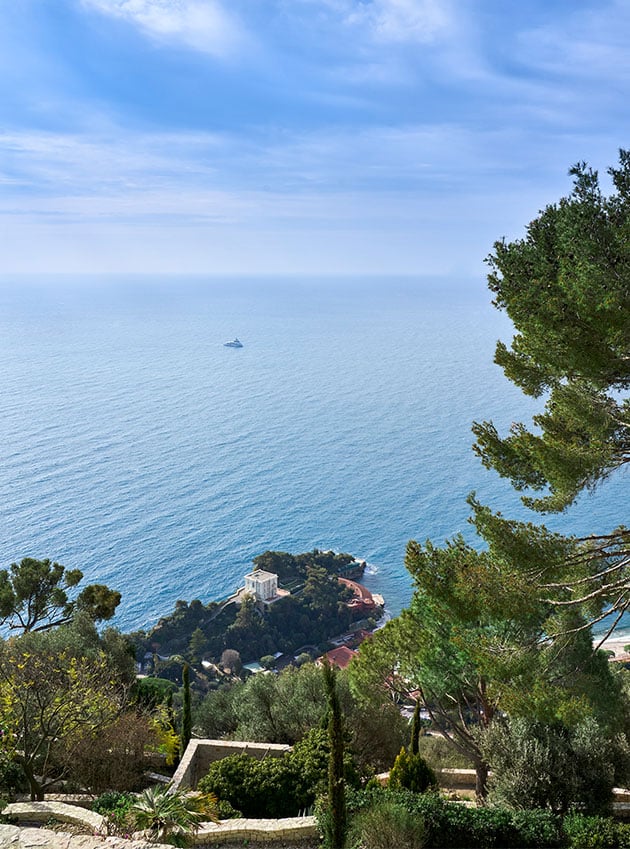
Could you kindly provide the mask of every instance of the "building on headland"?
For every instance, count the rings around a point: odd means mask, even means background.
[[[253,596],[256,601],[264,605],[269,605],[281,598],[290,595],[290,591],[278,588],[278,575],[262,570],[255,570],[244,577],[245,584],[243,594],[247,594]]]

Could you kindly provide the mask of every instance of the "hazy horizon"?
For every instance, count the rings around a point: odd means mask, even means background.
[[[628,139],[627,81],[630,65],[625,36],[630,29],[630,6],[621,0],[512,4],[489,0],[305,0],[301,2],[233,0],[25,0],[4,6],[0,45],[0,182],[0,274],[30,273],[319,274],[483,275],[483,261],[496,239],[519,237],[540,208],[570,191],[569,167],[583,159],[604,174]]]

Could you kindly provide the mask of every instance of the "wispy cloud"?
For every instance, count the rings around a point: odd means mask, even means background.
[[[250,39],[242,24],[233,13],[229,13],[217,0],[82,0],[83,5],[104,14],[122,19],[138,27],[149,36],[160,41],[175,42],[196,50],[224,58],[243,47]]]
[[[539,27],[529,28],[523,31],[515,46],[519,60],[534,71],[552,73],[578,81],[589,81],[596,83],[605,78],[612,85],[617,79],[626,85],[630,72],[630,55],[628,51],[627,38],[630,27],[630,7],[626,0],[611,0],[593,8],[581,8],[577,5],[573,14]]]
[[[350,220],[350,210],[357,220],[379,222],[382,229],[390,229],[393,223],[409,222],[409,205],[413,206],[416,223],[422,217],[421,206],[431,215],[454,193],[462,203],[474,193],[476,181],[484,174],[488,180],[488,190],[514,194],[530,182],[531,157],[517,170],[508,158],[510,149],[523,140],[508,131],[475,133],[457,123],[431,126],[385,127],[275,134],[271,132],[247,139],[227,133],[138,133],[114,128],[109,135],[88,136],[47,133],[0,134],[0,181],[6,186],[0,205],[0,214],[93,221],[105,218],[145,222],[169,219],[175,226],[197,221],[217,222],[281,220],[293,227]],[[540,157],[549,156],[542,145]]]
[[[346,15],[346,21],[351,24],[357,24],[368,27],[376,40],[387,42],[405,42],[430,43],[448,32],[452,18],[447,0],[373,0],[367,3],[349,3]]]
[[[230,133],[192,132],[135,132],[114,127],[108,133],[83,135],[45,132],[0,133],[0,180],[13,187],[14,198],[5,197],[3,203],[12,203],[17,196],[46,199],[52,197],[104,197],[151,195],[157,190],[181,194],[182,200],[201,191],[262,191],[286,196],[317,192],[328,196],[350,190],[360,194],[388,191],[410,194],[419,191],[441,191],[446,174],[450,183],[463,187],[471,180],[470,161],[484,169],[496,167],[493,152],[506,143],[500,134],[484,133],[482,138],[457,124],[438,124],[425,126],[344,128],[279,133],[262,129],[248,138]],[[174,206],[181,213],[182,201]],[[488,152],[487,162],[483,158],[483,150]]]
[[[448,30],[453,19],[452,0],[359,0],[291,0],[285,7],[285,15],[299,14],[300,6],[317,9],[328,18],[343,25],[362,29],[368,34],[377,40],[389,42],[417,42],[428,43],[444,35]]]

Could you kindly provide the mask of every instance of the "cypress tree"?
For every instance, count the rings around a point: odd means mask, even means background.
[[[326,841],[329,849],[343,849],[345,842],[347,819],[345,794],[343,726],[341,708],[337,691],[335,669],[327,663],[324,667],[324,677],[328,699],[328,711],[329,715],[328,730],[330,749],[328,775],[328,817],[326,825],[327,834]]]
[[[180,745],[180,757],[184,757],[183,756],[191,737],[191,704],[190,681],[190,668],[188,662],[183,665],[183,697],[181,726]]]
[[[419,754],[419,738],[421,729],[420,720],[420,714],[421,704],[418,698],[416,702],[412,721],[410,737],[410,748],[411,754]]]

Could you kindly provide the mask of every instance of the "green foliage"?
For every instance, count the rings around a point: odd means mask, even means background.
[[[435,773],[419,753],[406,752],[406,748],[402,748],[390,772],[389,783],[392,788],[403,788],[418,793],[423,793],[431,789],[437,789],[438,784]]]
[[[227,801],[247,817],[276,817],[297,815],[300,810],[297,788],[302,777],[292,768],[289,760],[284,758],[267,757],[259,761],[245,754],[229,755],[211,765],[206,776],[199,781],[198,788],[204,792],[214,794],[222,801]]]
[[[177,685],[173,682],[167,679],[152,677],[138,678],[133,686],[132,696],[140,706],[150,709],[154,708],[168,700],[169,695],[177,691]]]
[[[193,704],[193,726],[196,735],[214,738],[227,737],[250,741],[296,744],[312,729],[320,726],[327,711],[326,695],[323,687],[321,669],[314,664],[308,663],[297,669],[289,667],[277,675],[254,675],[244,683],[231,684],[211,692],[198,704]],[[338,673],[337,684],[341,703],[347,719],[348,745],[363,773],[382,771],[390,766],[407,736],[407,725],[396,706],[376,692],[371,699],[358,702],[350,692],[347,672]]]
[[[351,849],[422,849],[426,845],[424,821],[414,813],[394,801],[385,798],[377,801],[374,805],[360,812],[352,821],[349,832],[347,846]]]
[[[313,804],[316,796],[325,791],[326,780],[328,776],[330,755],[330,736],[327,728],[312,728],[302,740],[295,744],[289,758],[296,773],[301,776],[301,782],[304,787],[304,792],[300,807],[302,809],[309,807]],[[344,748],[343,759],[343,773],[346,786],[356,787],[360,786],[360,777],[352,753]]]
[[[121,598],[120,593],[111,590],[103,585],[89,585],[72,601],[67,591],[76,587],[83,577],[83,573],[78,569],[70,570],[47,559],[42,560],[26,557],[18,563],[12,563],[9,569],[0,570],[0,625],[8,624],[8,628],[26,632],[46,630],[69,622],[76,610],[85,613],[94,621],[109,619],[113,616]]]
[[[76,611],[88,615],[93,621],[98,622],[112,618],[121,599],[121,593],[111,590],[106,585],[98,584],[94,584],[86,587],[79,593],[74,604]]]
[[[492,801],[515,808],[547,808],[561,815],[574,808],[587,813],[606,813],[610,807],[614,782],[614,756],[612,743],[592,719],[584,720],[572,729],[558,722],[551,724],[516,718],[507,723],[497,723],[484,735],[482,746],[493,773],[490,784]]]
[[[156,786],[143,791],[131,807],[130,811],[134,818],[137,829],[147,831],[151,839],[162,843],[166,842],[175,845],[185,845],[186,840],[199,829],[202,822],[217,820],[216,809],[216,800],[209,794],[190,794],[184,791],[176,791],[164,786]]]
[[[459,537],[443,549],[437,549],[428,541],[424,547],[412,541],[407,546],[406,566],[414,579],[415,589],[411,605],[361,646],[359,656],[349,668],[351,687],[357,698],[365,698],[364,694],[391,689],[406,697],[410,690],[419,689],[421,703],[429,710],[433,722],[457,750],[473,762],[478,778],[478,793],[481,797],[485,791],[486,766],[473,729],[490,725],[497,710],[498,696],[504,689],[492,686],[495,680],[505,686],[514,676],[521,658],[512,654],[508,668],[498,666],[495,646],[532,633],[533,610],[523,609],[519,619],[511,608],[505,609],[497,602],[496,596],[503,596],[495,561],[491,553],[475,551]],[[480,589],[486,582],[486,592]]]
[[[168,767],[174,765],[180,750],[180,740],[174,728],[174,717],[172,707],[172,701],[170,695],[167,702],[159,704],[152,714],[152,721],[157,739],[158,751],[165,756],[165,762]]]
[[[563,845],[560,818],[547,811],[515,811],[494,807],[473,808],[449,802],[435,793],[416,794],[409,791],[375,788],[348,793],[348,807],[353,817],[387,802],[407,811],[423,824],[426,843],[432,849],[532,849],[554,849]]]
[[[217,817],[221,820],[236,818],[240,818],[243,816],[241,811],[235,808],[226,800],[217,800]]]
[[[91,805],[91,809],[96,812],[102,814],[120,813],[125,814],[130,808],[135,797],[130,793],[114,791],[107,791],[98,796]]]
[[[279,675],[256,675],[249,679],[244,686],[236,691],[233,708],[238,721],[235,738],[263,742],[270,742],[294,744],[303,737],[306,732],[319,724],[327,706],[320,668],[310,663],[298,669],[288,668]]]
[[[344,755],[344,739],[342,713],[336,685],[336,675],[335,668],[326,663],[323,668],[324,680],[328,702],[328,736],[330,748],[328,766],[328,786],[327,803],[329,814],[327,822],[328,827],[324,834],[324,842],[327,849],[343,849],[347,828],[347,816],[345,794]]]
[[[505,521],[480,509],[484,521],[493,527],[488,550],[478,552],[458,537],[439,550],[428,541],[424,546],[410,541],[405,562],[414,579],[415,591],[410,606],[363,644],[349,671],[352,688],[358,697],[385,687],[406,696],[416,688],[436,727],[459,753],[469,758],[477,772],[477,793],[483,796],[488,760],[478,731],[490,728],[496,715],[528,716],[547,724],[561,722],[573,728],[582,717],[593,717],[605,734],[615,736],[621,733],[626,710],[619,685],[603,653],[593,653],[592,637],[585,618],[570,606],[557,608],[531,593],[531,582],[515,563],[526,561],[527,544],[532,562],[547,563],[554,557],[561,560],[572,550],[566,540],[525,525],[504,538]]]
[[[102,648],[83,642],[75,629],[64,627],[55,630],[29,633],[0,645],[0,726],[14,746],[13,756],[28,777],[32,798],[41,798],[47,785],[67,775],[69,768],[67,755],[86,734],[96,734],[115,720],[124,702],[127,683],[113,666]]]
[[[425,760],[434,771],[442,769],[453,768],[469,769],[474,767],[473,762],[460,752],[450,743],[440,735],[430,734],[420,736],[418,743],[419,745],[419,752]]]
[[[317,549],[311,552],[295,555],[277,551],[267,551],[253,559],[255,568],[277,574],[281,580],[286,580],[297,576],[305,578],[309,567],[319,567],[331,574],[344,574],[354,563],[354,558],[349,554],[330,551],[325,552]]]
[[[499,342],[495,359],[510,380],[525,392],[536,397],[548,392],[545,412],[533,418],[538,432],[528,431],[523,424],[513,424],[509,436],[502,440],[491,423],[476,424],[477,450],[484,462],[512,480],[516,488],[549,489],[549,496],[528,503],[537,509],[564,509],[583,488],[590,488],[627,461],[630,433],[629,404],[619,392],[630,387],[630,298],[628,287],[630,256],[627,248],[630,225],[630,153],[621,150],[619,169],[608,169],[617,192],[606,198],[600,192],[597,174],[581,163],[572,169],[574,188],[571,196],[545,208],[528,227],[526,238],[509,243],[497,242],[488,260],[491,270],[488,283],[495,296],[495,305],[508,313],[517,331],[510,350]]]
[[[242,682],[221,687],[207,694],[203,700],[192,706],[192,725],[195,732],[198,736],[213,739],[220,739],[234,733],[239,721],[234,708],[234,703],[243,687]]]
[[[191,738],[191,728],[192,724],[191,711],[190,671],[189,665],[185,663],[183,668],[182,703],[181,729],[180,738],[180,757],[182,757],[186,749]]]
[[[179,653],[194,662],[204,655],[212,656],[217,662],[225,650],[235,650],[247,661],[257,660],[261,655],[271,655],[277,652],[293,652],[307,644],[317,645],[328,640],[330,635],[342,632],[362,614],[358,611],[352,611],[343,603],[348,592],[336,579],[337,573],[350,574],[359,568],[350,555],[316,551],[294,555],[279,552],[267,552],[254,559],[255,567],[276,573],[292,594],[278,600],[262,616],[252,597],[247,597],[239,603],[202,605],[198,599],[192,602],[178,601],[172,614],[161,619],[149,634],[136,635],[136,642],[145,650],[158,646],[161,654]]]
[[[372,693],[369,699],[357,701],[348,690],[348,672],[338,673],[337,682],[345,717],[348,740],[347,744],[354,756],[363,774],[368,775],[372,772],[382,772],[388,768],[406,740],[408,731],[406,720],[402,717],[399,708],[389,700],[382,698],[378,691]]]
[[[13,759],[12,744],[7,745],[3,738],[0,742],[0,798],[4,800],[13,800],[17,794],[25,792],[29,789],[29,784],[23,769],[18,762]]]
[[[582,814],[571,814],[563,819],[563,829],[569,849],[630,849],[630,825],[607,818],[595,816],[586,816]]]
[[[413,754],[418,754],[419,748],[419,738],[422,730],[420,713],[421,713],[421,700],[417,698],[414,708],[410,732],[410,752]]]
[[[164,661],[157,659],[154,665],[154,669],[156,676],[170,681],[175,684],[178,689],[183,683],[183,669],[185,662],[181,656],[177,655],[171,655],[169,659]]]
[[[248,817],[268,817],[296,815],[313,805],[317,794],[325,787],[330,749],[326,730],[317,728],[312,730],[294,746],[293,751],[281,758],[269,757],[259,760],[245,754],[229,756],[211,765],[206,776],[199,783],[199,789],[215,794],[221,801],[228,802]],[[354,785],[358,785],[358,778],[351,757],[344,760],[344,768],[347,779]]]
[[[129,793],[113,791],[109,791],[102,794],[94,800],[91,806],[92,810],[104,816],[107,821],[107,830],[109,834],[124,834],[131,819],[130,813],[135,797]]]
[[[188,652],[191,662],[197,664],[201,662],[205,653],[209,646],[209,642],[203,630],[199,626],[191,634],[190,640],[188,648]]]
[[[495,358],[509,379],[530,396],[545,398],[544,411],[533,417],[532,427],[515,421],[506,436],[501,436],[492,422],[475,423],[476,449],[484,464],[510,480],[528,507],[541,512],[563,511],[585,490],[590,491],[630,461],[630,358],[630,253],[627,248],[630,228],[630,151],[619,151],[619,167],[609,169],[615,191],[607,198],[600,191],[598,175],[581,162],[570,171],[575,180],[572,194],[545,208],[529,226],[524,240],[496,242],[491,256],[489,282],[497,308],[506,310],[516,330],[510,349],[500,341]],[[621,615],[628,607],[627,578],[630,531],[623,526],[565,542],[567,553],[561,555],[562,538],[522,523],[508,522],[473,503],[477,530],[491,546],[502,538],[504,550],[510,554],[505,575],[517,576],[532,587],[531,597],[547,600],[551,606],[575,605],[592,623],[612,609]],[[534,557],[542,542],[556,551],[551,558]]]

